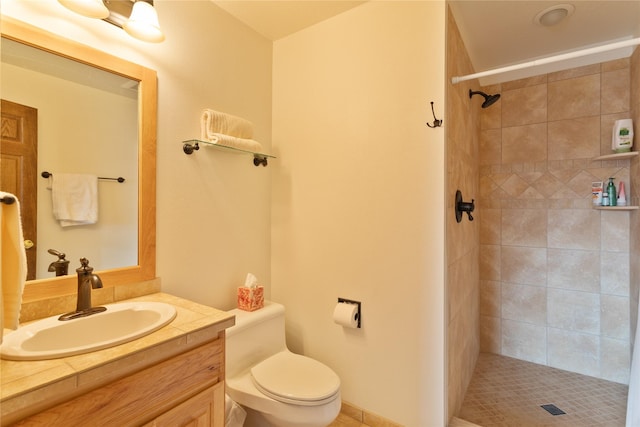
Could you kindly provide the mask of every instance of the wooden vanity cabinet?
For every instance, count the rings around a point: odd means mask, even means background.
[[[207,389],[196,395],[145,425],[145,427],[201,427],[218,426],[222,427],[224,423],[224,383],[219,383],[214,386]]]
[[[150,427],[173,426],[224,427],[224,332],[219,337],[212,341],[90,391],[61,404],[24,419],[14,425],[21,426],[70,426],[79,425],[112,426],[143,426]]]

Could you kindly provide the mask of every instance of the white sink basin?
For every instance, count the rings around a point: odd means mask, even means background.
[[[125,302],[106,305],[106,311],[88,316],[65,321],[58,320],[59,315],[37,321],[19,328],[5,335],[0,350],[0,355],[3,359],[18,360],[40,360],[57,358],[95,351],[131,341],[156,331],[173,320],[177,314],[173,305],[156,302]]]

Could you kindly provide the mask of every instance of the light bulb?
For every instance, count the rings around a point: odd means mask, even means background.
[[[134,3],[130,18],[122,25],[125,31],[132,36],[138,39],[149,42],[162,42],[165,38],[160,28],[157,13],[154,7],[145,1],[139,0]]]

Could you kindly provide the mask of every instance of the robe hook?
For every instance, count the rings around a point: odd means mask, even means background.
[[[443,121],[444,120],[438,119],[437,120],[434,110],[434,102],[430,102],[432,111],[433,117],[434,118],[433,125],[429,124],[428,122],[426,123],[428,127],[433,128],[439,127],[442,125]]]

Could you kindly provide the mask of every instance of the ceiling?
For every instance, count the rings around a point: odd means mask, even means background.
[[[453,0],[450,5],[475,70],[478,72],[525,62],[621,41],[640,37],[640,1],[634,0],[617,1],[613,0],[590,1],[586,0],[534,1],[528,0],[491,1]],[[586,65],[629,56],[634,48],[626,48],[619,50],[560,62],[488,78],[480,80],[482,84],[492,83],[520,78],[582,65]],[[575,7],[574,12],[555,26],[547,27],[534,23],[535,16],[544,9],[563,3],[569,3]]]
[[[267,38],[273,40],[277,40],[291,34],[330,18],[365,2],[365,1],[331,0],[213,0],[213,2]]]
[[[640,37],[640,0],[602,0],[598,1],[582,0],[499,0],[495,1],[475,0],[450,0],[451,8],[474,67],[477,72],[498,68],[592,47]],[[344,12],[363,3],[364,1],[304,0],[285,1],[279,0],[212,0],[219,6],[270,40],[276,40]],[[480,80],[483,85],[629,56],[634,48],[627,48],[513,72],[484,77]],[[575,8],[574,12],[558,25],[546,27],[533,22],[537,13],[551,6],[570,2]]]

